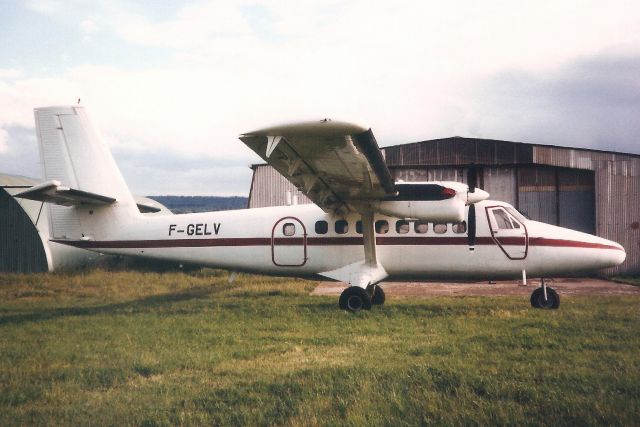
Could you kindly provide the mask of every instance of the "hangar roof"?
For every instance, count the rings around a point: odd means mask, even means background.
[[[590,149],[526,143],[487,139],[456,137],[452,137],[383,147],[387,166],[436,165],[467,165],[471,164],[486,165],[531,164],[540,164],[593,170],[598,168],[597,163],[601,161],[621,161],[630,160],[636,162],[640,159],[640,155],[636,154]]]

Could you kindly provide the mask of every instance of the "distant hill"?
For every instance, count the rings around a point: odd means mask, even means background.
[[[157,201],[165,206],[175,214],[186,213],[214,211],[241,209],[247,208],[249,198],[236,196],[232,197],[204,196],[148,196],[149,198]]]

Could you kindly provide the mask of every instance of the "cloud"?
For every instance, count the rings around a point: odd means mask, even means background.
[[[225,190],[249,191],[250,171],[244,166],[260,160],[237,139],[238,134],[274,123],[327,117],[370,123],[381,146],[454,135],[465,135],[559,144],[599,146],[605,141],[617,141],[621,151],[637,127],[630,117],[637,113],[635,85],[638,70],[632,59],[640,50],[640,6],[625,0],[611,1],[605,9],[595,0],[519,3],[505,1],[419,2],[372,2],[359,0],[287,2],[277,0],[224,2],[219,0],[192,2],[182,5],[115,1],[75,1],[68,7],[55,0],[33,0],[27,6],[51,22],[51,45],[66,46],[68,39],[80,40],[90,35],[93,48],[67,52],[68,63],[50,71],[22,71],[21,63],[0,71],[0,127],[8,130],[9,153],[23,133],[13,133],[16,128],[33,130],[33,107],[74,103],[80,97],[100,131],[115,153],[133,187],[161,181],[167,193],[209,191],[219,182],[225,183]],[[123,62],[122,52],[128,52],[133,61]],[[216,164],[214,159],[223,159],[233,165]],[[170,153],[177,161],[166,156],[154,157],[158,153]],[[230,183],[233,176],[241,185]]]
[[[35,135],[33,129],[17,126],[11,126],[4,128],[0,128],[0,173],[19,175],[35,178],[39,178],[41,175],[39,155]]]
[[[16,68],[0,68],[0,79],[4,80],[5,79],[14,79],[19,78],[23,76],[23,71]]]
[[[220,156],[197,156],[171,149],[159,150],[137,147],[133,148],[120,146],[113,150],[114,157],[129,186],[136,194],[153,195],[222,195],[226,196],[241,195],[247,195],[249,191],[251,172],[248,166],[243,159],[227,158]]]
[[[8,145],[8,132],[4,129],[0,128],[0,154],[3,154],[7,152],[9,148]]]
[[[92,19],[88,18],[84,20],[80,23],[82,30],[87,34],[93,34],[99,31],[99,27],[97,23]]]
[[[127,41],[148,46],[175,48],[183,48],[198,47],[207,42],[213,37],[226,37],[246,34],[249,30],[246,20],[237,4],[224,1],[211,1],[189,4],[185,5],[177,14],[177,18],[158,22],[151,21],[146,16],[134,14],[123,14],[119,16],[120,23],[115,24],[116,32]]]
[[[469,115],[466,119],[466,127],[469,133],[477,136],[540,143],[639,153],[637,139],[640,134],[640,123],[637,119],[640,115],[640,54],[611,54],[607,53],[578,60],[556,70],[543,73],[531,73],[521,70],[513,70],[499,73],[488,80],[476,95],[475,101],[469,108]]]

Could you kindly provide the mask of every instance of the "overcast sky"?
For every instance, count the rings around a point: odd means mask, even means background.
[[[381,146],[457,135],[640,153],[640,1],[539,0],[526,2],[480,0],[456,1],[192,1],[0,0],[0,172],[40,176],[32,112],[34,107],[75,103],[79,97],[112,150],[134,194],[248,195],[251,176],[248,166],[261,160],[237,139],[238,134],[275,123],[303,119],[331,118],[363,122],[371,126]]]

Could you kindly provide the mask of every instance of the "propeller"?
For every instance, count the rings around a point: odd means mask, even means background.
[[[476,164],[473,164],[469,166],[467,174],[467,182],[469,189],[468,191],[471,193],[474,193],[477,186],[477,169],[475,165]]]
[[[476,230],[476,219],[475,204],[469,205],[467,225],[468,242],[469,250],[473,251],[475,250]]]
[[[475,204],[470,202],[468,209],[467,230],[469,251],[475,251],[476,231],[476,217]],[[477,171],[476,166],[472,164],[468,169],[467,181],[469,193],[474,193],[476,189],[477,185]]]

